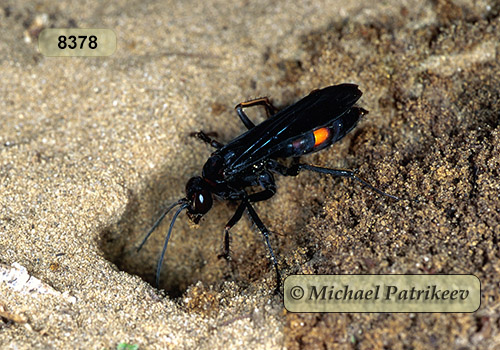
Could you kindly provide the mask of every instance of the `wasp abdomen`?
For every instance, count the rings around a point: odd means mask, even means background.
[[[338,134],[338,126],[330,127],[323,127],[319,128],[300,136],[300,137],[290,141],[287,145],[276,153],[276,156],[285,158],[286,157],[303,155],[307,153],[314,152],[330,145],[335,135]]]

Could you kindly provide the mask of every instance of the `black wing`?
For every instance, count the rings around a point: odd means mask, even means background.
[[[355,84],[341,84],[313,91],[307,96],[290,106],[280,111],[276,114],[233,140],[217,151],[224,159],[225,176],[230,177],[257,163],[280,149],[280,145],[287,144],[290,140],[295,139],[318,128],[331,124],[346,114],[362,94]],[[356,115],[356,120],[352,121],[351,126],[335,139],[337,140],[344,136],[356,123],[360,113],[351,113]]]

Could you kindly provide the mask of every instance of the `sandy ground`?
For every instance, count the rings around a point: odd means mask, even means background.
[[[50,1],[27,4],[5,0],[0,7],[1,94],[0,107],[0,349],[115,349],[119,343],[137,344],[140,349],[188,348],[317,349],[355,348],[426,349],[434,348],[493,349],[500,347],[499,288],[500,167],[499,92],[500,4],[492,1],[386,1],[372,6],[360,1],[235,2],[211,1],[94,2],[66,3]],[[139,254],[135,249],[162,210],[183,195],[186,179],[198,174],[211,149],[188,134],[197,130],[216,131],[221,142],[227,142],[244,130],[232,109],[236,103],[267,94],[279,108],[291,103],[315,88],[345,82],[357,82],[364,93],[359,105],[371,111],[353,133],[328,150],[305,158],[311,164],[359,169],[361,175],[383,190],[407,199],[397,202],[376,195],[347,180],[334,180],[311,174],[278,180],[278,195],[255,207],[274,234],[271,241],[278,254],[282,273],[473,273],[482,280],[482,305],[472,314],[291,314],[284,310],[282,297],[274,294],[274,277],[261,236],[245,219],[232,229],[232,263],[216,258],[221,250],[224,225],[235,210],[234,203],[217,203],[199,226],[192,226],[183,214],[177,222],[161,275],[161,293],[153,286],[155,268],[168,223],[163,224]],[[102,58],[47,58],[37,52],[36,34],[43,27],[111,28],[118,37],[115,55]]]

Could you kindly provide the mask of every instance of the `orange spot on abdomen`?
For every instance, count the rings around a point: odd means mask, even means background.
[[[330,132],[328,128],[321,128],[313,131],[315,142],[314,147],[316,147],[320,145],[325,142],[329,138]]]

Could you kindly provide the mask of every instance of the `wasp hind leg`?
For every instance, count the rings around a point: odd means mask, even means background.
[[[264,97],[256,99],[240,103],[235,107],[237,113],[240,119],[245,126],[249,130],[256,126],[252,121],[251,121],[243,110],[245,108],[254,106],[261,105],[265,107],[268,118],[276,113],[279,110],[275,107],[274,107],[267,97]]]
[[[306,164],[300,163],[295,164],[289,167],[287,167],[273,160],[270,164],[273,170],[282,175],[287,176],[297,176],[301,170],[307,170],[319,173],[326,174],[334,176],[350,178],[360,183],[364,186],[367,187],[378,194],[384,196],[391,198],[395,200],[400,200],[400,198],[396,196],[386,193],[375,187],[362,178],[356,175],[355,171],[347,169],[334,169],[314,166]]]

